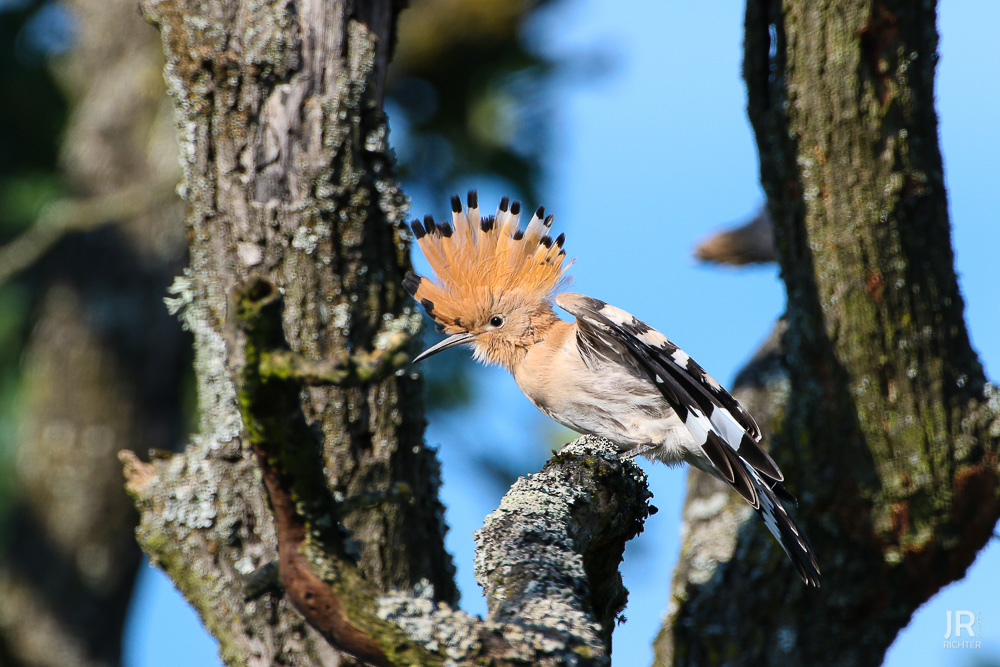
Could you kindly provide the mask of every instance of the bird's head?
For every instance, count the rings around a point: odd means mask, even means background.
[[[422,223],[414,221],[412,227],[419,246],[436,274],[436,282],[409,272],[403,283],[405,289],[421,303],[447,337],[418,356],[417,361],[454,346],[470,344],[478,360],[511,368],[555,319],[551,306],[552,297],[562,282],[568,265],[564,267],[563,235],[553,241],[547,233],[552,223],[552,217],[544,218],[544,208],[537,209],[525,230],[520,229],[520,204],[516,202],[508,207],[508,199],[502,200],[495,216],[480,216],[476,194],[473,190],[469,195],[467,210],[463,211],[458,196],[452,198],[453,226],[446,222],[436,223],[429,215]]]

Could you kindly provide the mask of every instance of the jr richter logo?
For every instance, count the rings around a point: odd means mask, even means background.
[[[973,612],[968,610],[947,610],[946,615],[946,628],[944,636],[944,649],[981,649],[981,632],[982,620],[980,611]],[[963,634],[969,638],[963,640]]]

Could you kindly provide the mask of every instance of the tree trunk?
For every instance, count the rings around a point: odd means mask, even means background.
[[[367,350],[388,333],[416,331],[421,319],[397,286],[409,264],[402,218],[405,200],[394,181],[380,101],[395,11],[388,1],[353,6],[318,0],[295,3],[204,3],[164,0],[143,3],[144,15],[160,29],[167,58],[166,80],[175,104],[188,212],[191,266],[175,283],[173,305],[194,335],[200,415],[199,431],[182,455],[154,462],[155,476],[130,479],[142,513],[139,542],[153,560],[167,571],[220,642],[223,660],[239,664],[337,664],[332,649],[313,632],[305,632],[301,616],[283,601],[253,600],[244,604],[244,578],[276,558],[275,536],[259,478],[241,437],[241,416],[227,357],[227,302],[234,288],[251,275],[265,276],[285,293],[284,329],[291,346],[316,360],[340,350]],[[310,429],[322,440],[321,468],[330,487],[340,498],[387,490],[401,480],[411,489],[410,499],[355,511],[344,519],[360,544],[363,573],[382,589],[428,583],[436,600],[456,600],[451,561],[443,546],[444,522],[436,494],[439,481],[436,458],[422,444],[423,422],[419,381],[402,373],[357,388],[315,387],[303,391],[301,405]]]
[[[788,295],[787,330],[772,350],[779,366],[757,377],[765,392],[742,383],[749,409],[761,412],[771,433],[771,450],[801,502],[795,514],[819,555],[824,588],[810,591],[789,574],[762,531],[721,526],[710,521],[693,523],[674,582],[674,603],[657,644],[657,664],[876,665],[915,609],[943,586],[962,577],[1000,518],[997,457],[1000,444],[1000,395],[986,380],[967,336],[953,262],[932,92],[937,42],[934,4],[841,2],[824,5],[796,0],[747,4],[744,74],[782,272]],[[692,566],[695,545],[712,543],[720,564]],[[685,517],[703,494],[692,485]]]

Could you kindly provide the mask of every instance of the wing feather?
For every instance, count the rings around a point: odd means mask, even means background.
[[[629,353],[637,366],[645,370],[666,400],[703,446],[707,455],[731,483],[739,476],[728,467],[719,465],[724,454],[713,451],[715,444],[725,444],[767,478],[780,482],[784,478],[775,462],[760,445],[761,433],[756,421],[736,400],[695,361],[661,333],[624,311],[599,300],[577,294],[563,293],[556,298],[557,304],[577,318],[579,327],[592,346],[597,347],[608,334]],[[694,409],[710,423],[708,431],[718,436],[718,443],[711,443],[697,431],[700,418],[688,423]]]

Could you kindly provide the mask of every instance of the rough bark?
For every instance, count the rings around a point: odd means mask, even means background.
[[[486,595],[489,614],[483,622],[459,611],[410,596],[389,595],[379,600],[379,616],[400,625],[412,639],[462,665],[611,665],[611,633],[628,596],[617,571],[626,541],[642,530],[642,523],[650,511],[645,476],[632,462],[620,460],[614,443],[587,435],[565,446],[540,472],[518,480],[477,533],[476,578]]]
[[[119,665],[122,629],[141,555],[132,536],[137,517],[122,487],[115,452],[122,448],[172,448],[180,438],[181,382],[188,356],[182,331],[156,302],[184,257],[180,210],[171,195],[178,173],[169,104],[163,98],[159,47],[129,1],[77,0],[70,4],[78,26],[75,48],[55,68],[71,105],[60,160],[61,176],[69,192],[66,199],[50,206],[23,240],[0,253],[0,280],[22,270],[20,286],[32,295],[31,332],[23,357],[13,505],[5,510],[0,573],[0,660],[5,665]]]
[[[789,1],[747,4],[744,73],[782,272],[788,294],[787,329],[774,351],[786,370],[761,377],[778,391],[743,395],[752,408],[762,412],[772,432],[771,450],[801,502],[796,514],[817,551],[824,574],[823,589],[806,590],[781,565],[781,557],[759,530],[689,523],[683,562],[675,577],[671,610],[657,644],[657,664],[818,664],[875,665],[916,608],[947,583],[962,577],[1000,518],[997,457],[1000,446],[1000,394],[987,382],[967,336],[953,263],[933,95],[937,40],[934,3],[808,2]],[[716,540],[719,565],[691,568],[693,545]],[[686,513],[708,497],[692,487]]]

